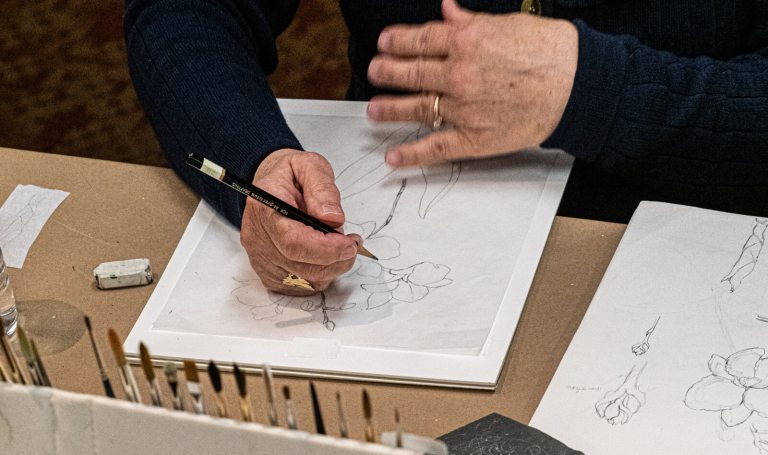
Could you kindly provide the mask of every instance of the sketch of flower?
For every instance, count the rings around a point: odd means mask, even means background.
[[[410,267],[399,269],[390,269],[385,272],[390,276],[383,282],[370,283],[361,285],[362,289],[371,294],[367,299],[367,309],[376,308],[391,301],[395,301],[411,303],[420,300],[426,296],[431,288],[437,288],[451,284],[453,280],[446,277],[450,271],[449,266],[428,262],[421,262]]]
[[[344,228],[344,233],[349,234],[354,233],[360,235],[364,240],[365,247],[371,251],[374,251],[380,261],[396,258],[400,255],[400,244],[398,240],[389,236],[377,235],[376,223],[371,221],[360,223],[361,224],[350,222],[345,223]],[[371,262],[362,259],[358,259],[358,264],[362,261]]]
[[[685,406],[694,410],[719,412],[722,424],[729,428],[743,423],[754,413],[768,419],[768,359],[763,348],[754,347],[733,353],[727,359],[714,353],[710,359],[708,365],[711,374],[702,378],[687,390],[684,400]]]
[[[660,319],[660,315],[655,321],[651,328],[647,330],[645,336],[643,340],[633,345],[631,349],[634,355],[638,356],[643,355],[650,349],[650,337],[655,330]]]
[[[612,425],[623,425],[629,422],[632,417],[636,414],[645,403],[645,393],[640,390],[638,383],[639,377],[647,364],[641,366],[635,365],[626,376],[619,388],[606,393],[601,400],[597,401],[595,405],[595,409],[598,416]]]

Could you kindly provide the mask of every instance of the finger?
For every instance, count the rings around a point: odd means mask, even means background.
[[[322,265],[329,265],[341,261],[352,259],[357,255],[357,244],[363,242],[357,234],[344,235],[337,233],[324,233],[285,217],[281,217],[275,220],[274,228],[266,229],[271,241],[280,254],[288,261],[300,263],[308,263]]]
[[[455,0],[443,0],[442,5],[442,11],[444,19],[448,23],[458,23],[465,22],[472,19],[473,15],[469,10],[461,8]]]
[[[379,52],[401,56],[444,57],[448,55],[451,35],[451,27],[442,22],[430,22],[422,25],[396,25],[385,28],[380,35],[378,41],[378,48]]]
[[[340,193],[336,185],[332,168],[326,159],[317,153],[306,152],[292,161],[292,165],[296,181],[301,190],[303,200],[306,206],[306,211],[312,216],[319,219],[333,227],[339,227],[344,224],[345,218],[340,201]]]
[[[384,55],[378,55],[372,60],[368,70],[368,79],[376,86],[417,91],[426,91],[447,92],[448,86],[445,75],[447,71],[445,62],[434,58],[403,59]]]
[[[368,104],[367,113],[369,119],[376,121],[386,122],[393,121],[405,121],[420,122],[428,125],[432,124],[434,117],[434,94],[421,93],[413,95],[393,96],[382,95],[373,97]],[[441,98],[440,105],[442,114],[446,107],[445,98]]]
[[[410,143],[402,144],[388,151],[387,151],[385,159],[388,165],[395,168],[436,163],[457,159],[468,155],[471,151],[467,146],[466,142],[456,130],[449,130],[447,131],[438,131],[420,140]]]

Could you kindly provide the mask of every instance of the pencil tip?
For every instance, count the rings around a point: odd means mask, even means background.
[[[369,251],[364,247],[360,245],[358,247],[358,254],[372,259],[378,261],[378,258]]]

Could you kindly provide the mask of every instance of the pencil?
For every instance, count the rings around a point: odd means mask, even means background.
[[[338,231],[330,226],[261,189],[239,177],[233,175],[220,166],[195,153],[190,153],[187,158],[186,163],[235,190],[264,204],[282,215],[325,233],[338,233]],[[358,244],[358,254],[375,260],[379,259],[362,246]]]

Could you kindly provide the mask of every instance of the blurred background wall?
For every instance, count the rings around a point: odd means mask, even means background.
[[[116,0],[0,0],[0,146],[137,163],[164,166],[166,162],[137,100],[128,74],[122,28],[123,1]],[[270,79],[277,97],[293,98],[343,99],[350,74],[346,56],[347,32],[336,0],[303,0],[293,24],[278,40],[280,64]]]

